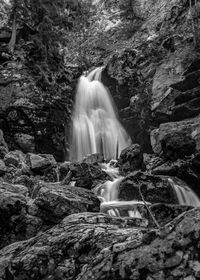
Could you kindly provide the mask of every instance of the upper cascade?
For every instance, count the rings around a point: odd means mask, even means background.
[[[111,96],[105,86],[101,82],[101,78],[102,66],[92,71],[87,76],[83,75],[80,77],[76,94],[74,112],[72,118],[72,139],[70,151],[70,161],[77,161],[81,160],[86,156],[90,154],[97,153],[103,154],[105,160],[116,159],[122,150],[131,144],[131,140],[123,127],[118,120],[114,103]]]

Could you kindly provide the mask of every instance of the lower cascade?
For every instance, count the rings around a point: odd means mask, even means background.
[[[70,152],[70,161],[79,161],[89,154],[98,153],[103,154],[105,159],[116,159],[122,150],[131,144],[131,140],[127,133],[118,120],[115,108],[114,103],[108,91],[101,82],[101,74],[102,68],[100,67],[92,71],[86,76],[84,75],[80,77],[76,94],[74,111],[72,119],[72,138]]]
[[[124,178],[123,176],[119,176],[118,168],[111,166],[112,160],[110,163],[102,165],[102,169],[108,174],[112,177],[113,181],[107,181],[104,183],[97,186],[94,191],[97,195],[101,201],[101,211],[110,215],[111,216],[119,217],[142,218],[140,211],[140,207],[145,205],[150,207],[151,203],[147,201],[130,200],[132,201],[121,201],[118,195],[119,187]],[[161,176],[167,179],[170,185],[174,192],[174,194],[178,201],[179,205],[183,205],[196,207],[200,207],[200,200],[197,196],[189,187],[185,182],[175,177],[169,177]]]

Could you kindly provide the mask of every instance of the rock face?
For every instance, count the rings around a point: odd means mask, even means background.
[[[100,208],[100,202],[94,194],[88,190],[83,189],[81,188],[68,186],[64,185],[60,185],[60,183],[50,184],[44,184],[40,185],[39,191],[37,187],[33,193],[34,201],[30,204],[29,213],[35,213],[35,215],[41,217],[45,222],[54,224],[60,221],[64,217],[74,213],[85,212],[98,212]]]
[[[74,279],[78,280],[83,279],[145,279],[174,279],[178,277],[183,279],[189,277],[198,278],[200,269],[198,249],[200,228],[200,211],[198,209],[189,211],[178,217],[160,231],[156,230],[148,231],[129,227],[124,227],[123,221],[119,218],[112,218],[102,214],[78,214],[72,215],[66,218],[58,225],[47,231],[43,234],[26,241],[16,243],[4,248],[0,252],[1,279],[7,279],[8,275],[11,280],[14,276],[16,280],[24,278],[29,279]]]
[[[133,171],[144,168],[143,163],[143,155],[141,146],[137,144],[134,144],[126,148],[121,152],[118,162],[120,169],[120,171],[124,172]]]
[[[88,190],[67,186],[60,185],[59,183],[55,184],[50,184],[39,181],[30,189],[29,189],[23,185],[6,183],[0,183],[0,217],[1,221],[0,230],[0,246],[1,248],[18,240],[22,240],[30,238],[36,235],[39,231],[43,231],[53,225],[61,221],[65,217],[73,213],[86,212],[98,212],[99,210],[100,203],[98,199],[93,193]]]
[[[151,141],[152,147],[154,152],[159,154],[162,150],[165,154],[169,155],[175,153],[175,158],[179,157],[183,157],[186,155],[190,155],[196,151],[200,150],[199,129],[199,122],[200,118],[199,116],[192,119],[185,120],[178,122],[165,123],[160,125],[158,129],[151,131]]]

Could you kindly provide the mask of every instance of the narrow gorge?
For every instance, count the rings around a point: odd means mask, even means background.
[[[200,0],[60,0],[56,1],[44,0],[0,0],[0,280],[179,280],[200,280],[200,93]]]

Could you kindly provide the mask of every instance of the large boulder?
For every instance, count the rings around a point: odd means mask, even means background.
[[[36,237],[26,241],[18,242],[6,247],[0,251],[0,279],[27,279],[34,280],[39,279],[43,280],[48,279],[64,279],[85,280],[92,279],[96,280],[111,279],[116,279],[120,280],[127,279],[199,279],[200,268],[198,248],[200,229],[200,209],[186,211],[160,230],[152,230],[132,228],[127,222],[120,218],[112,218],[106,215],[90,213],[75,214],[65,218],[62,222],[44,233]]]
[[[40,184],[36,185],[32,195],[34,199],[33,201],[29,203],[29,213],[36,216],[40,217],[47,223],[51,223],[55,224],[65,217],[69,215],[74,213],[85,212],[98,212],[100,208],[100,202],[94,193],[88,190],[81,188],[64,185],[62,185],[59,183],[44,183],[40,182]]]
[[[169,182],[167,177],[162,177],[140,172],[134,172],[132,173],[131,173],[122,180],[118,188],[118,199],[120,200],[127,201],[136,200],[141,201],[142,199],[139,189],[139,186],[145,200],[148,202],[153,203],[170,203],[174,204],[178,203],[178,201],[173,189],[173,188]]]
[[[151,143],[153,151],[157,154],[164,152],[165,155],[173,159],[173,158],[182,157],[190,155],[195,152],[195,150],[200,151],[200,116],[196,116],[198,117],[177,122],[164,123],[160,125],[158,129],[153,130],[151,133]]]

